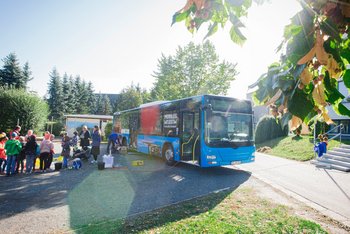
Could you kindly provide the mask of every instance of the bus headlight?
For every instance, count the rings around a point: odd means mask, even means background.
[[[211,160],[215,160],[216,158],[216,156],[214,155],[209,155],[208,154],[207,159]]]

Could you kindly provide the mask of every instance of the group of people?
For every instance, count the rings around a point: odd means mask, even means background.
[[[37,158],[41,159],[39,168],[40,172],[45,172],[50,169],[53,159],[54,154],[55,154],[53,141],[55,136],[48,131],[45,132],[43,139],[39,144],[35,135],[32,130],[28,130],[26,136],[21,136],[21,126],[16,126],[7,136],[5,132],[0,133],[0,174],[9,176],[21,173],[31,174],[36,170],[35,165]],[[71,138],[66,134],[63,135],[61,144],[62,148],[61,154],[64,158],[62,167],[67,167],[68,161],[70,157],[71,147],[76,148],[80,138],[80,146],[86,151],[90,145],[90,140],[92,140],[91,147],[91,153],[93,157],[92,163],[96,163],[98,155],[100,154],[101,134],[98,126],[94,126],[92,133],[91,135],[88,130],[87,126],[83,126],[82,130],[79,137],[77,132],[74,132],[74,136]]]
[[[21,126],[16,126],[13,131],[9,132],[9,138],[4,132],[0,133],[0,173],[4,175],[5,173],[7,176],[14,175],[20,173],[24,173],[29,174],[35,172],[35,162],[39,156],[40,162],[40,172],[45,172],[51,165],[53,158],[54,150],[54,146],[52,142],[54,135],[47,131],[45,133],[43,141],[39,144],[37,142],[36,136],[33,132],[33,130],[28,130],[26,136],[21,136]],[[24,162],[26,166],[24,167]]]

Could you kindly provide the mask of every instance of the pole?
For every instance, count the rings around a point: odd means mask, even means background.
[[[52,134],[53,124],[53,117],[52,115],[51,122],[51,129],[50,133]]]
[[[316,145],[316,131],[317,121],[316,119],[314,126],[314,142],[313,140],[314,144],[314,148]],[[317,157],[317,155],[315,151],[314,150],[315,160]]]

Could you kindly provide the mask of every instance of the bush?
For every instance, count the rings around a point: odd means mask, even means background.
[[[279,119],[274,118],[276,117],[270,116],[263,116],[259,121],[257,124],[255,135],[255,143],[260,143],[273,139],[280,137],[285,136],[288,134],[288,127],[284,128],[283,130]]]
[[[106,125],[104,130],[106,139],[108,139],[109,135],[112,133],[112,129],[113,123],[112,122],[108,122]]]
[[[65,131],[65,125],[59,120],[52,125],[52,130],[51,134],[54,134],[56,137],[61,135],[61,133]],[[49,131],[51,131],[51,124],[47,124],[49,125],[46,125],[46,129]]]
[[[22,89],[14,89],[0,88],[0,101],[1,105],[0,110],[0,130],[5,131],[8,129],[13,129],[17,124],[18,119],[19,123],[22,128],[22,134],[26,133],[27,130],[32,129],[35,131],[39,131],[43,128],[48,116],[48,107],[45,101],[44,101],[39,97],[35,94],[29,93]]]

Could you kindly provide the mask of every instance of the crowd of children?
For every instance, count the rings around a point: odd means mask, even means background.
[[[46,170],[50,169],[53,157],[54,151],[54,146],[52,141],[54,137],[49,131],[45,132],[44,138],[40,144],[37,143],[36,135],[34,135],[32,130],[28,130],[27,135],[23,136],[20,135],[21,127],[17,125],[14,130],[10,132],[8,136],[4,132],[0,133],[0,174],[9,176],[21,173],[32,174],[35,170],[35,163],[38,157],[40,160],[40,172],[46,172]]]

